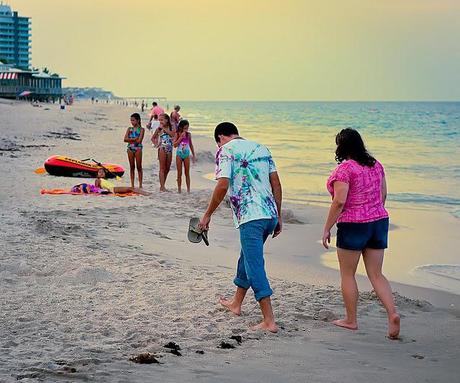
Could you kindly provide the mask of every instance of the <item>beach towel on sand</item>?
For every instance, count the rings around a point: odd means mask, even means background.
[[[136,196],[140,195],[136,193],[135,192],[123,193],[114,193],[86,192],[80,192],[74,191],[67,189],[41,189],[40,192],[41,194],[62,195],[105,195],[123,197]]]

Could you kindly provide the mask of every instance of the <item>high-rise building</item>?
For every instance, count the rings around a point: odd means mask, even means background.
[[[6,5],[1,2],[0,5],[0,60],[4,63],[11,64],[18,68],[25,69],[29,69],[31,60],[30,57],[31,46],[31,23],[30,18],[19,16],[17,11],[12,11],[10,6]]]

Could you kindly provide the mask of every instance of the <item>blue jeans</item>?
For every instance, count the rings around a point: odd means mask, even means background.
[[[253,288],[256,300],[259,301],[264,298],[271,296],[273,292],[269,284],[266,274],[264,265],[263,248],[265,242],[269,235],[272,234],[278,222],[276,218],[270,219],[261,219],[252,221],[242,224],[239,228],[240,234],[241,250],[237,268],[237,274],[234,280],[234,284],[239,287],[245,289]]]

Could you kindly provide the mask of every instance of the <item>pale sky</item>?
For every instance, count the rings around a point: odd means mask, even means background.
[[[8,0],[9,4],[22,15],[32,17],[32,65],[39,67],[46,66],[66,77],[65,86],[93,86],[102,87],[120,96],[163,96],[177,100],[460,100],[460,0],[187,0],[158,1],[154,0]]]

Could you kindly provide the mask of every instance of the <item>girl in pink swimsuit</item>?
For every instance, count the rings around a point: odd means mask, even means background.
[[[184,167],[185,179],[186,177],[187,192],[190,193],[190,155],[192,155],[193,162],[195,162],[195,154],[191,134],[188,130],[189,128],[189,122],[186,120],[180,120],[173,145],[177,148],[176,153],[177,182],[178,188],[178,192],[181,193],[182,175],[182,166]]]

